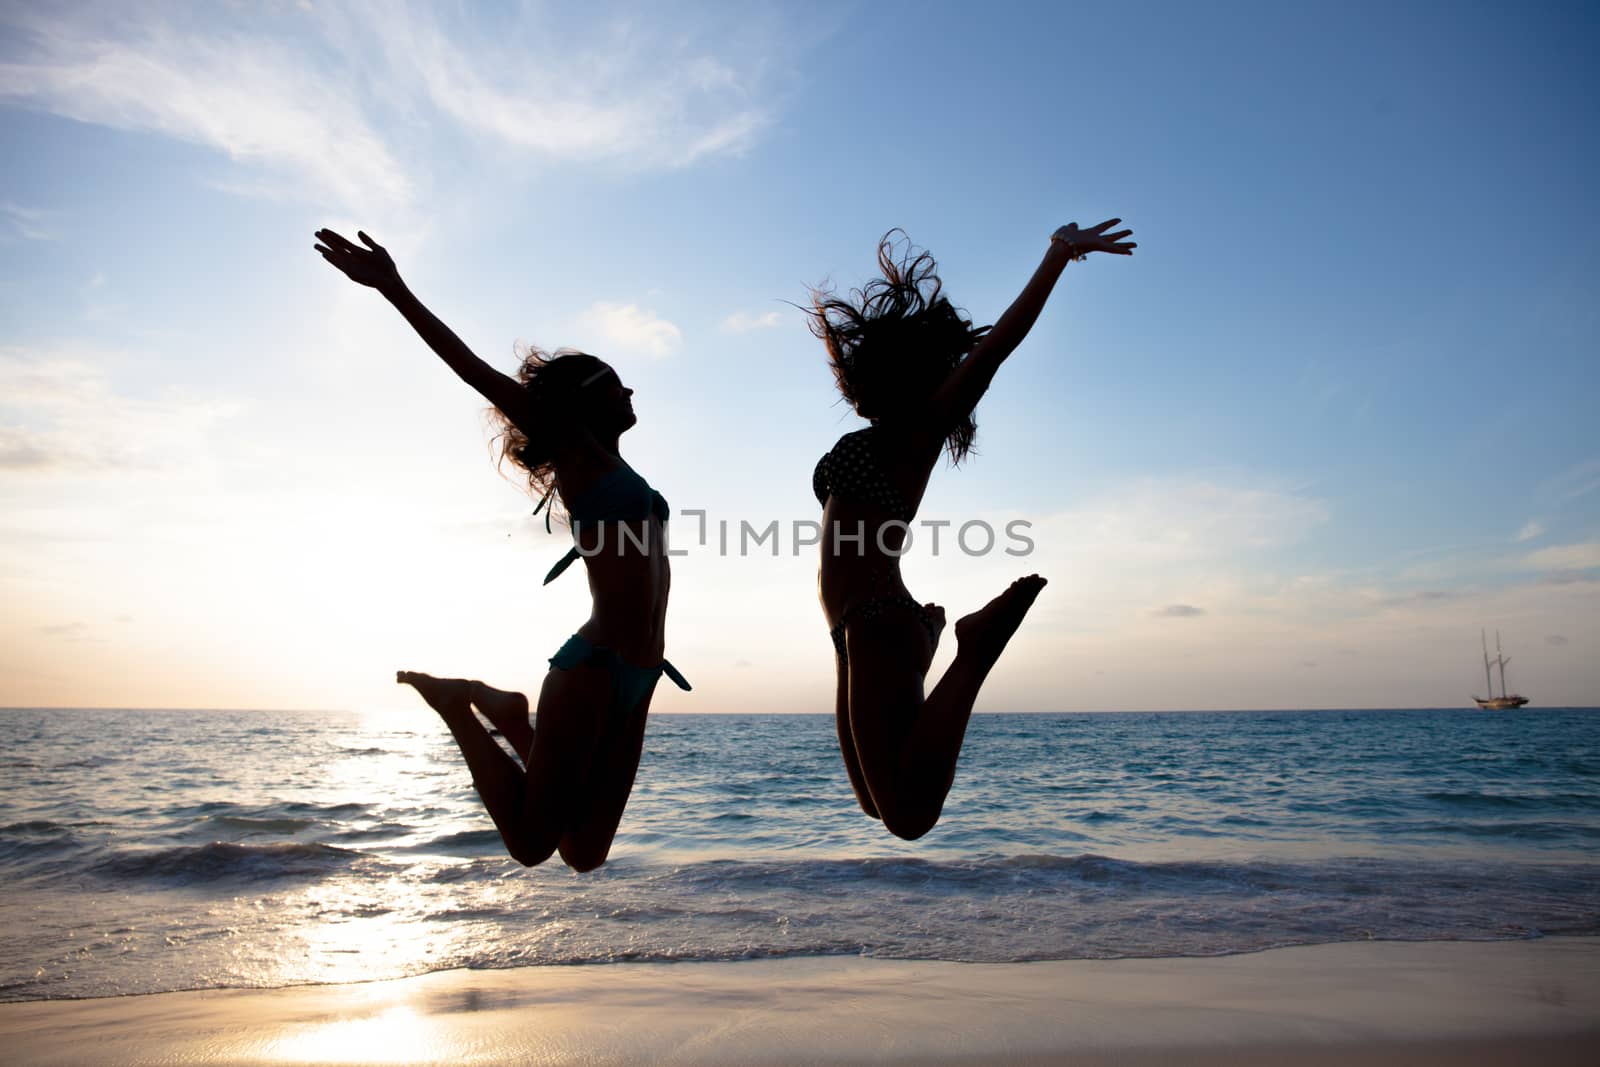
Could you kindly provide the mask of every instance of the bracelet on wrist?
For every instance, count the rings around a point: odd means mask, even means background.
[[[1059,242],[1067,247],[1070,262],[1082,260],[1086,255],[1067,234],[1067,227],[1063,226],[1057,229],[1051,236],[1050,240],[1052,244]]]

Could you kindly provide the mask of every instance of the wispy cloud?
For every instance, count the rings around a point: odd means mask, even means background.
[[[1329,519],[1328,506],[1320,500],[1270,488],[1240,487],[1201,481],[1193,482],[1150,480],[1122,487],[1072,512],[1038,522],[1040,540],[1070,546],[1073,552],[1095,552],[1126,563],[1174,563],[1231,557],[1295,543]]]
[[[35,12],[15,16],[30,47],[0,67],[0,100],[50,111],[79,121],[128,130],[149,131],[217,149],[238,163],[263,166],[298,177],[315,191],[349,204],[406,201],[413,189],[401,167],[361,112],[353,86],[317,67],[305,53],[264,34],[171,24],[157,15],[90,6],[48,15]]]
[[[49,638],[71,642],[79,642],[86,641],[103,642],[104,638],[96,636],[88,623],[80,621],[47,625],[36,627],[38,632]]]
[[[205,453],[204,435],[213,425],[238,411],[233,404],[176,390],[165,390],[150,398],[118,394],[93,353],[35,356],[15,348],[0,348],[0,475],[157,472],[177,467]]]
[[[1586,570],[1578,569],[1566,569],[1546,572],[1539,577],[1537,584],[1547,586],[1570,586],[1595,584]]]
[[[960,567],[934,566],[915,549],[906,564],[911,585],[936,573],[945,604],[982,603],[1021,572],[1034,571],[1052,580],[1035,611],[1035,622],[1063,633],[1138,634],[1140,639],[1183,631],[1198,635],[1215,627],[1174,625],[1171,620],[1206,618],[1238,625],[1241,617],[1296,617],[1309,600],[1321,604],[1328,594],[1300,587],[1281,570],[1291,564],[1292,548],[1329,518],[1323,501],[1272,487],[1153,478],[1111,488],[1068,510],[1032,519],[1026,534],[1035,546],[1021,559],[997,550]],[[1016,515],[933,514],[923,518],[951,521],[953,530],[979,517],[1001,532]],[[1339,610],[1371,612],[1372,608],[1357,604]],[[931,545],[930,535],[917,544]]]
[[[597,354],[604,357],[607,350],[658,359],[673,355],[681,345],[681,330],[674,324],[636,305],[598,302],[586,309],[579,318],[580,329],[604,341],[604,347],[596,346]]]
[[[81,317],[84,321],[91,322],[104,320],[114,317],[126,317],[130,306],[124,301],[116,298],[114,291],[108,285],[108,280],[104,272],[96,271],[79,289],[82,305]]]
[[[697,28],[686,13],[676,11],[657,20],[641,7],[614,19],[586,11],[579,26],[566,26],[555,9],[530,7],[493,16],[475,7],[471,24],[436,5],[385,5],[369,9],[358,30],[344,17],[336,35],[347,39],[372,34],[379,42],[390,69],[406,87],[465,128],[502,143],[560,160],[616,160],[642,167],[679,167],[712,155],[741,152],[771,120],[761,93],[763,48],[739,41],[739,30],[719,15],[716,24]]]
[[[741,311],[729,315],[723,322],[721,327],[724,332],[738,334],[778,327],[782,321],[781,313],[775,310],[759,314],[753,314]]]
[[[1451,592],[1438,590],[1418,590],[1395,595],[1377,597],[1377,603],[1385,607],[1391,607],[1411,605],[1455,599],[1457,594]]]
[[[1520,543],[1535,539],[1541,536],[1546,531],[1544,526],[1539,520],[1529,520],[1517,533],[1514,537],[1515,542]]]
[[[614,18],[528,6],[495,11],[471,6],[465,14],[430,4],[336,2],[270,10],[216,6],[184,11],[158,5],[76,5],[60,10],[16,9],[0,14],[0,26],[13,46],[0,66],[0,103],[43,110],[86,123],[161,135],[219,150],[237,165],[238,172],[204,178],[214,185],[255,196],[313,198],[368,210],[409,206],[437,172],[440,142],[503,146],[562,162],[607,161],[635,168],[676,168],[711,156],[742,153],[772,120],[764,64],[774,50],[762,44],[761,18],[752,14],[695,27],[689,17],[640,9]],[[12,228],[43,232],[23,208],[2,215]]]
[[[46,225],[47,212],[8,202],[0,202],[0,241],[15,239],[34,241],[54,241],[54,235]]]
[[[0,470],[19,470],[42,469],[53,466],[57,461],[57,457],[42,436],[16,427],[0,426]]]
[[[1577,463],[1539,485],[1537,494],[1540,498],[1559,504],[1578,499],[1600,488],[1600,457]]]
[[[1524,556],[1523,565],[1531,569],[1556,572],[1573,572],[1600,568],[1600,541],[1548,547]]]

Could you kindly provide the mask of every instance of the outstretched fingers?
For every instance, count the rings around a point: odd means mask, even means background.
[[[320,242],[313,247],[326,261],[338,266],[340,258],[347,258],[353,247],[342,236],[330,230],[319,230],[314,235]]]
[[[1051,239],[1065,242],[1075,258],[1081,258],[1085,253],[1097,251],[1125,255],[1130,255],[1137,244],[1123,240],[1132,234],[1132,229],[1124,229],[1111,233],[1106,232],[1122,222],[1121,218],[1112,218],[1092,227],[1080,229],[1075,223],[1070,223],[1058,229]]]
[[[366,247],[354,243],[335,231],[325,228],[314,231],[318,242],[314,248],[324,259],[357,283],[378,289],[398,282],[398,274],[393,260],[386,250],[363,231],[358,231],[358,236]]]
[[[1105,232],[1121,222],[1121,218],[1113,218],[1094,226],[1083,232],[1093,250],[1125,255],[1130,255],[1137,246],[1136,242],[1128,242],[1124,240],[1132,234],[1132,229],[1125,229],[1112,233]]]
[[[314,235],[332,249],[343,251],[362,251],[360,248],[335,231],[325,228],[317,230]]]
[[[315,232],[314,236],[322,242],[324,246],[317,246],[317,250],[326,254],[330,252],[358,257],[369,257],[376,256],[384,259],[388,258],[386,250],[363,231],[358,231],[358,237],[367,247],[363,248],[336,232],[329,229],[322,229]]]

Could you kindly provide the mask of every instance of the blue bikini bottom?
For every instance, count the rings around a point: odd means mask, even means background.
[[[625,719],[651,690],[664,672],[681,690],[689,691],[692,687],[676,668],[665,660],[653,667],[640,667],[625,661],[611,649],[597,645],[575,633],[548,662],[553,668],[567,670],[584,665],[601,667],[610,673],[613,691],[609,715],[614,722]]]

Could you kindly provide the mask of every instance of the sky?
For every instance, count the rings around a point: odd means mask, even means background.
[[[1599,14],[1586,4],[429,4],[5,4],[0,23],[0,705],[415,710],[392,676],[401,667],[536,690],[547,659],[588,614],[583,581],[539,582],[570,541],[531,516],[532,500],[494,465],[482,406],[375,293],[350,284],[312,252],[314,229],[365,230],[390,249],[411,288],[484,358],[510,372],[520,345],[580,347],[608,359],[637,395],[623,454],[672,502],[675,561],[667,650],[696,688],[658,692],[656,711],[831,711],[834,655],[815,593],[811,465],[854,427],[799,310],[813,284],[863,284],[880,235],[897,226],[936,257],[949,296],[981,323],[995,320],[1028,278],[1058,224],[1124,218],[1139,251],[1070,265],[1039,322],[978,408],[978,450],[960,469],[937,469],[920,518],[949,522],[937,552],[917,530],[903,568],[913,593],[964,615],[1026,572],[1051,581],[979,699],[980,712],[1462,706],[1484,689],[1479,632],[1503,635],[1511,686],[1542,706],[1600,705],[1600,437],[1593,428],[1600,333]],[[970,522],[998,532],[992,551],[962,552],[952,533]],[[775,523],[780,536],[739,551],[740,529]]]

